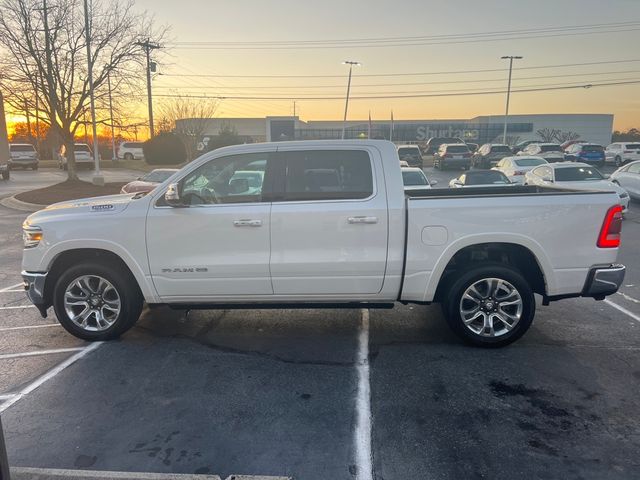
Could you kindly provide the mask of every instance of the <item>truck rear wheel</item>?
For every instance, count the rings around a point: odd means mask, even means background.
[[[530,327],[535,314],[535,301],[533,291],[526,280],[519,271],[507,265],[497,263],[480,265],[463,273],[453,280],[445,293],[446,299],[443,303],[443,308],[448,324],[456,334],[469,343],[483,347],[502,347],[519,339]]]
[[[131,328],[139,318],[142,308],[142,297],[137,284],[130,273],[113,266],[97,262],[78,265],[67,270],[60,276],[55,285],[53,295],[53,306],[57,317],[61,324],[69,333],[84,340],[93,341],[110,340],[116,338]]]

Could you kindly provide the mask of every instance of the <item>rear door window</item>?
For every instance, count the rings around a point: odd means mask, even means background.
[[[315,150],[303,151],[292,151],[280,152],[279,156],[283,161],[285,179],[284,190],[280,196],[284,201],[302,201],[348,199],[363,199],[373,195],[373,174],[370,156],[366,151],[354,150]]]
[[[627,150],[640,150],[640,143],[636,144],[627,144],[626,147]]]
[[[10,152],[35,152],[34,146],[30,145],[10,145]]]

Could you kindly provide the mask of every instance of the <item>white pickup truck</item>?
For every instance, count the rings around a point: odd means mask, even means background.
[[[58,203],[29,216],[24,223],[23,277],[28,296],[44,316],[51,305],[59,321],[70,333],[86,340],[113,339],[135,325],[144,303],[188,309],[201,308],[392,307],[395,302],[425,304],[440,302],[451,328],[464,339],[479,346],[502,346],[517,340],[530,327],[535,311],[534,293],[541,295],[543,304],[563,298],[583,296],[601,299],[617,290],[623,279],[626,267],[616,264],[622,217],[617,194],[610,192],[591,192],[534,186],[433,189],[404,192],[399,157],[392,142],[360,141],[308,141],[242,145],[215,150],[190,163],[148,194],[118,195]]]

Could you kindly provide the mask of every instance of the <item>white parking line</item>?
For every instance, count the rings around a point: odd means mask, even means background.
[[[33,305],[23,305],[21,306],[6,306],[0,307],[0,310],[23,309],[28,308],[35,308],[35,306]]]
[[[357,367],[357,374],[358,378],[356,404],[356,425],[354,435],[354,440],[356,463],[356,478],[359,480],[373,480],[373,475],[371,441],[371,419],[370,386],[369,345],[369,310],[361,309],[361,327],[358,342]]]
[[[8,354],[0,354],[0,360],[6,359],[17,358],[46,355],[53,354],[73,352],[80,351],[87,347],[76,347],[72,348],[67,348],[44,350],[39,350],[35,351],[18,353]]]
[[[24,326],[10,327],[6,327],[0,328],[0,332],[9,331],[20,330],[35,329],[40,328],[59,327],[62,325],[58,323],[51,323],[53,324],[32,325]]]
[[[640,322],[640,316],[637,315],[625,308],[605,298],[604,302],[609,305],[623,313],[627,315],[636,321]]]
[[[14,396],[0,405],[0,414],[22,398],[30,393],[46,382],[60,373],[69,366],[89,353],[97,349],[103,342],[95,342],[82,349],[77,353],[68,358],[35,380],[24,388]]]
[[[17,289],[17,287],[22,287],[23,285],[23,283],[19,283],[14,285],[0,289],[0,293],[2,293],[12,291],[24,291],[24,288],[20,289]]]

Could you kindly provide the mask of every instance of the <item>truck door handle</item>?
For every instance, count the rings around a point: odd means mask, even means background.
[[[348,223],[351,224],[374,224],[378,222],[378,218],[374,216],[358,216],[354,217],[348,217]]]
[[[251,227],[258,227],[262,226],[262,221],[260,220],[244,219],[240,219],[238,220],[234,220],[233,222],[234,226],[238,227],[242,227],[246,226]]]

